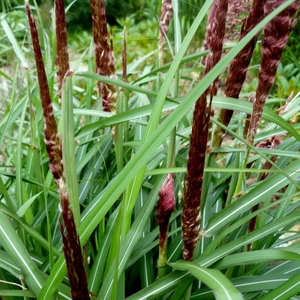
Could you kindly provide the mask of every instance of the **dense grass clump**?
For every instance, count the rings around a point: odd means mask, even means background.
[[[285,99],[279,85],[285,84],[280,77],[289,67],[280,62],[299,14],[299,1],[239,1],[223,0],[193,1],[198,16],[190,23],[182,14],[190,9],[178,1],[162,0],[157,7],[151,1],[146,5],[160,14],[149,22],[156,30],[150,34],[156,37],[147,45],[144,38],[134,38],[125,27],[119,35],[108,26],[104,0],[92,0],[88,3],[91,14],[91,32],[83,37],[88,41],[77,54],[74,40],[69,41],[67,23],[69,9],[63,0],[55,0],[51,28],[45,28],[37,2],[26,2],[24,9],[28,19],[21,38],[15,26],[10,26],[8,16],[2,15],[1,23],[13,60],[2,59],[1,63],[9,68],[12,80],[3,69],[0,75],[6,82],[9,95],[1,107],[0,136],[0,297],[51,299],[250,299],[298,299],[300,294],[299,204],[300,144],[299,108],[300,98],[294,85],[289,85],[284,91],[294,91]],[[128,19],[118,20],[141,29],[147,22]],[[18,74],[24,74],[21,85],[17,84]],[[141,55],[141,48],[150,50]]]

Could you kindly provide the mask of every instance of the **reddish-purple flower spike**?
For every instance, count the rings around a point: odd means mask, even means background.
[[[168,233],[169,221],[171,215],[174,210],[175,206],[174,186],[174,182],[173,175],[169,173],[162,187],[159,192],[159,195],[160,199],[157,205],[157,221],[159,226],[160,238],[160,245],[161,249],[165,245]]]
[[[187,169],[186,182],[186,189],[184,199],[184,206],[182,216],[182,222],[184,249],[184,260],[192,260],[194,250],[199,237],[200,221],[200,202],[202,190],[203,175],[207,145],[210,116],[210,109],[211,103],[207,108],[206,101],[206,96],[210,93],[210,101],[217,91],[216,86],[216,81],[198,100],[195,105],[194,116]],[[211,51],[205,60],[206,65],[205,74],[209,72],[220,59],[222,54],[222,49],[225,31],[225,23],[228,5],[228,0],[215,0],[211,8],[206,36],[207,45]]]
[[[228,77],[226,81],[225,94],[228,97],[234,98],[238,98],[246,77],[246,75],[258,38],[257,34],[241,51],[232,61],[229,68],[229,72]],[[264,16],[264,12],[263,7],[266,0],[254,0],[249,14],[243,25],[241,30],[240,39],[241,39],[248,33],[262,20]],[[223,125],[228,126],[229,123],[233,114],[233,110],[229,110],[221,109],[218,119]],[[222,143],[224,131],[218,127],[216,130],[212,144],[213,147],[219,147]]]
[[[55,180],[59,187],[62,210],[62,214],[66,230],[66,234],[65,236],[62,224],[61,229],[63,241],[64,249],[71,289],[72,298],[77,300],[84,299],[89,299],[89,295],[87,285],[87,281],[82,256],[80,244],[75,225],[73,214],[69,206],[68,194],[65,187],[63,169],[63,163],[61,147],[61,141],[58,134],[56,121],[53,114],[53,109],[51,101],[47,79],[41,50],[35,21],[31,13],[28,3],[26,1],[26,9],[28,17],[35,57],[42,104],[44,116],[44,120],[45,142],[50,162],[49,164]]]
[[[65,75],[69,69],[69,59],[68,50],[67,35],[66,20],[65,15],[64,0],[55,0],[56,16],[56,38],[57,50],[56,63],[58,67],[58,87],[59,91],[61,90],[63,81]]]
[[[229,73],[228,78],[226,84],[226,88],[225,93],[227,97],[238,98],[240,92],[246,76],[247,70],[251,60],[253,53],[258,38],[257,34],[241,51],[233,60],[230,65]],[[241,31],[240,39],[244,38],[264,17],[264,13],[263,6],[266,0],[254,0],[249,14],[247,19],[246,19]]]
[[[114,57],[112,45],[112,37],[111,40],[111,44],[109,47],[108,41],[108,37],[106,17],[106,12],[105,7],[104,0],[90,0],[90,4],[92,12],[94,45],[96,60],[96,71],[99,75],[108,76],[110,77],[115,75]],[[114,86],[107,84],[99,82],[98,87],[99,96],[102,97],[102,103],[104,111],[111,111],[114,104],[115,98],[114,94],[116,90]]]
[[[248,142],[253,143],[265,103],[267,99],[272,86],[274,82],[276,73],[284,47],[285,47],[290,33],[293,29],[296,23],[298,15],[295,15],[299,7],[299,0],[296,1],[273,19],[264,27],[264,34],[262,42],[262,56],[259,74],[259,81],[253,106],[253,112],[251,117],[249,130],[248,133]],[[273,11],[286,1],[282,0],[268,0],[265,5],[265,14],[267,15]]]
[[[36,24],[29,7],[29,5],[26,1],[26,9],[28,17],[33,46],[36,63],[38,80],[40,89],[40,95],[43,109],[44,119],[44,123],[45,141],[46,147],[50,162],[49,165],[55,179],[56,183],[58,183],[60,178],[62,178],[63,174],[63,170],[62,155],[60,139],[58,134],[57,125],[56,121],[53,114],[53,109],[50,96],[49,88],[44,65],[43,58],[40,46]]]

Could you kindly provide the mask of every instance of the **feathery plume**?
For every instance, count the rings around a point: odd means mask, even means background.
[[[52,104],[50,96],[49,88],[44,65],[43,58],[40,46],[36,24],[34,19],[31,13],[28,3],[26,3],[26,8],[32,40],[34,52],[36,63],[38,80],[40,89],[40,93],[43,110],[44,118],[44,124],[45,140],[46,148],[49,158],[49,165],[52,172],[55,180],[58,185],[59,179],[63,177],[63,169],[62,156],[61,143],[60,138],[58,134],[57,125],[56,121],[54,117]]]
[[[247,70],[251,60],[256,43],[257,43],[258,35],[256,35],[241,51],[232,61],[229,68],[229,72],[228,77],[226,81],[225,94],[228,97],[234,98],[238,98],[244,82],[246,77]],[[264,12],[263,7],[266,0],[254,0],[249,14],[242,27],[240,35],[240,40],[248,33],[262,20],[264,16]],[[219,121],[227,127],[229,123],[233,114],[232,110],[221,109],[219,113],[218,120]],[[219,127],[217,127],[214,133],[212,144],[212,147],[219,147],[223,141],[224,130]]]
[[[250,122],[250,125],[247,138],[250,143],[253,143],[265,103],[267,99],[272,86],[274,82],[277,69],[284,48],[288,40],[289,35],[296,24],[298,15],[295,15],[299,6],[299,0],[293,3],[268,23],[264,29],[264,34],[262,42],[262,56],[259,74],[259,81],[253,105],[253,111]],[[268,0],[265,5],[265,14],[267,15],[273,11],[286,1],[282,0]]]
[[[96,72],[100,75],[111,77],[114,77],[115,75],[114,57],[112,43],[112,37],[110,37],[110,46],[108,43],[108,35],[106,17],[106,12],[105,7],[104,0],[90,0],[90,4],[92,12],[93,30],[94,43],[96,62]],[[114,105],[115,101],[115,96],[116,88],[109,84],[98,82],[98,91],[99,95],[102,99],[103,110],[109,112],[111,111]]]
[[[37,72],[44,117],[44,125],[46,149],[50,160],[49,164],[55,180],[59,188],[60,196],[60,201],[62,209],[62,215],[66,231],[66,235],[65,237],[63,227],[61,224],[61,229],[64,248],[64,252],[67,265],[72,295],[74,299],[89,299],[86,275],[84,268],[80,244],[79,238],[77,234],[75,222],[70,206],[67,190],[65,184],[63,161],[61,141],[57,128],[57,124],[53,114],[53,109],[42,54],[40,46],[36,24],[29,7],[28,3],[26,1],[26,10],[28,17],[34,52],[36,62]]]
[[[64,0],[55,0],[56,28],[56,46],[57,44],[56,62],[58,69],[57,75],[58,77],[58,87],[59,91],[61,90],[63,81],[65,75],[69,69],[69,58],[68,49],[67,34],[66,21],[64,4]],[[61,95],[58,96],[61,102]]]
[[[250,6],[250,0],[242,0],[238,1],[234,0],[229,0],[228,3],[228,11],[226,20],[225,35],[225,39],[224,37],[225,42],[228,41],[234,41],[239,39],[241,30],[241,27],[245,21],[246,16],[249,14]]]
[[[215,81],[210,88],[205,91],[196,102],[192,130],[186,177],[186,189],[184,199],[184,206],[182,216],[182,222],[184,249],[184,260],[192,260],[195,247],[199,237],[200,221],[200,203],[202,188],[203,176],[207,144],[211,107],[211,101],[213,96],[217,91],[217,81]],[[205,38],[207,45],[211,52],[207,57],[205,61],[206,65],[205,74],[207,74],[220,59],[222,54],[222,49],[225,30],[225,23],[228,5],[228,0],[215,0],[211,8],[209,18],[208,25]],[[206,102],[206,96],[210,94],[210,103],[208,108]]]

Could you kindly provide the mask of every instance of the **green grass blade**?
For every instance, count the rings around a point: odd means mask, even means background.
[[[18,297],[31,298],[35,298],[35,295],[29,291],[23,290],[0,290],[0,296],[3,297]]]
[[[255,264],[263,262],[268,262],[288,260],[300,261],[300,255],[296,253],[292,252],[288,250],[289,249],[285,250],[281,249],[270,249],[264,250],[252,251],[245,253],[238,253],[230,255],[225,257],[217,263],[213,265],[213,267],[220,270],[225,269],[231,266],[238,266],[242,265]]]
[[[255,292],[259,291],[260,292],[277,288],[281,284],[285,282],[289,279],[289,275],[275,275],[271,276],[271,275],[266,276],[266,275],[260,276],[246,276],[231,280],[234,285],[240,292],[244,293]],[[215,298],[213,292],[206,288],[204,288],[195,292],[191,295],[191,299],[196,300],[214,300]],[[256,299],[258,298],[253,298]]]
[[[154,208],[156,203],[158,191],[162,184],[164,180],[165,176],[161,176],[157,178],[157,179],[155,184],[150,192],[147,200],[143,206],[138,216],[133,223],[129,231],[121,245],[120,252],[120,258],[119,262],[118,271],[119,275],[124,271],[128,261],[134,249],[141,237],[144,229],[149,219],[150,215]],[[113,274],[111,269],[111,273],[108,273],[107,277],[104,282],[102,286],[101,290],[99,294],[100,299],[108,299],[111,291],[113,279]]]
[[[2,246],[5,250],[12,258],[19,267],[20,267],[26,283],[35,294],[36,296],[41,289],[45,281],[45,275],[40,271],[32,260],[26,248],[23,244],[12,226],[7,219],[7,218],[0,209],[0,241]]]
[[[76,226],[80,225],[80,212],[78,190],[78,183],[75,162],[75,150],[74,127],[73,105],[72,82],[72,76],[66,76],[63,84],[62,93],[62,124],[61,129],[62,145],[62,149],[64,168],[64,173],[66,181],[70,204],[71,208],[73,212]]]
[[[290,214],[283,218],[274,221],[257,229],[246,235],[242,236],[237,239],[230,242],[212,252],[210,252],[205,255],[200,256],[196,261],[202,265],[206,267],[218,261],[222,258],[240,248],[257,240],[258,240],[278,231],[284,227],[289,226],[300,219],[300,217],[297,212],[295,212]]]
[[[243,298],[241,294],[225,276],[225,275],[220,272],[221,271],[203,268],[196,264],[191,262],[184,262],[179,261],[174,263],[169,263],[172,267],[178,270],[191,272],[190,273],[194,276],[200,281],[207,285],[211,289],[212,289],[216,299],[221,300],[242,300]]]
[[[27,69],[28,67],[28,65],[24,55],[13,33],[10,27],[5,19],[4,18],[1,22],[1,24],[6,35],[12,45],[13,48],[17,56],[21,63],[23,68]]]
[[[291,297],[300,293],[300,274],[296,274],[288,280],[277,287],[259,299],[264,300],[282,300],[291,299]]]
[[[279,173],[275,173],[274,175],[268,178],[259,184],[254,188],[234,202],[229,206],[211,218],[207,226],[204,230],[204,235],[210,236],[217,232],[227,224],[237,218],[243,213],[247,211],[256,204],[261,202],[265,199],[269,197],[281,188],[289,184],[289,179],[283,174]],[[288,173],[291,178],[296,179],[300,171],[300,161],[296,161],[288,166],[287,170],[291,170],[293,171]]]
[[[214,97],[213,103],[213,107],[219,108],[223,108],[237,111],[241,111],[247,113],[247,114],[251,114],[253,109],[253,104],[249,102],[241,100],[231,98],[227,98],[219,96],[218,97]],[[282,128],[284,129],[292,135],[298,140],[300,141],[300,133],[290,124],[280,116],[279,116],[270,109],[266,107],[265,107],[263,111],[262,118],[273,123],[278,125]]]

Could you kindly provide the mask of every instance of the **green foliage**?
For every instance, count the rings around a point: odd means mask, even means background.
[[[23,10],[17,9],[15,9],[5,14],[2,14],[1,19],[1,21],[5,21],[13,32],[15,38],[19,43],[23,43],[25,32],[26,34],[27,22],[26,14]],[[0,26],[0,37],[1,35],[0,42],[2,47],[1,51],[0,64],[4,66],[8,62],[14,59],[14,57],[12,49],[11,44],[4,30],[3,26],[4,25]]]
[[[106,14],[107,20],[110,25],[114,25],[118,24],[117,19],[124,19],[130,15],[136,23],[137,22],[141,21],[148,17],[153,18],[155,17],[155,11],[153,11],[152,5],[151,1],[140,0],[128,1],[124,0],[120,1],[114,0],[105,1],[106,10]],[[68,27],[71,32],[78,31],[79,27],[86,30],[91,29],[92,23],[91,17],[90,0],[81,0],[73,3],[71,9],[67,15],[67,19]],[[74,0],[65,0],[66,6],[71,4]]]
[[[271,18],[266,19],[239,43],[200,81],[198,75],[201,58],[208,52],[197,52],[187,55],[191,42],[202,43],[196,31],[204,25],[206,13],[212,1],[206,1],[192,26],[183,37],[177,53],[174,49],[172,35],[169,36],[173,57],[167,55],[164,66],[158,66],[157,59],[158,22],[152,18],[136,23],[129,17],[119,20],[120,24],[127,27],[128,81],[96,75],[91,34],[87,31],[72,35],[70,40],[71,56],[76,58],[74,75],[62,92],[67,101],[61,109],[57,102],[58,93],[55,78],[55,50],[52,43],[43,42],[43,51],[49,85],[54,101],[55,115],[65,142],[65,150],[76,154],[69,158],[68,172],[73,191],[74,203],[79,204],[81,222],[79,228],[80,239],[83,246],[90,291],[100,299],[127,299],[260,299],[287,299],[300,294],[298,270],[300,266],[299,230],[300,216],[299,171],[300,125],[291,121],[299,112],[299,95],[291,101],[287,110],[278,115],[267,106],[263,113],[263,126],[255,138],[255,143],[279,136],[282,142],[276,149],[254,147],[244,140],[242,126],[246,115],[253,111],[252,104],[243,99],[230,99],[220,95],[213,99],[213,109],[231,109],[236,112],[229,126],[225,129],[233,140],[207,153],[201,205],[201,229],[199,243],[192,263],[182,262],[181,214],[185,175],[194,103],[247,43]],[[13,33],[5,32],[6,42],[19,64],[10,64],[2,55],[4,64],[10,65],[12,74],[23,74],[21,84],[14,82],[1,110],[0,129],[0,274],[1,278],[0,297],[32,297],[40,299],[71,299],[59,230],[60,209],[57,189],[54,183],[44,142],[42,111],[35,69],[31,53],[31,42],[24,43],[17,24],[7,18]],[[157,279],[159,271],[157,267],[159,237],[155,212],[159,189],[168,173],[175,173],[176,210],[171,217],[165,275]],[[290,93],[299,78],[295,66],[281,63],[276,83],[269,103],[280,103],[283,97]],[[118,87],[117,111],[109,113],[101,111],[101,101],[95,92],[98,80]],[[121,70],[121,30],[113,26],[117,70]],[[55,32],[40,30],[41,41],[55,41]],[[243,92],[246,98],[256,77],[254,72]],[[243,177],[241,193],[233,194],[239,176]],[[249,220],[258,215],[255,229],[248,234]],[[174,154],[175,165],[170,169],[167,164],[169,150]],[[246,167],[242,170],[247,146],[251,154],[247,159]],[[18,44],[11,45],[9,34],[13,34]],[[271,162],[271,169],[265,170],[263,166],[266,161]],[[28,69],[24,70],[23,56],[28,60]],[[223,126],[212,116],[213,126]],[[169,138],[176,127],[174,142]],[[260,181],[260,175],[267,173],[266,180]],[[0,77],[10,80],[1,70]],[[279,79],[289,73],[286,81]],[[251,211],[257,203],[260,209]],[[174,28],[174,36],[180,36]],[[24,290],[15,284],[23,284]]]

